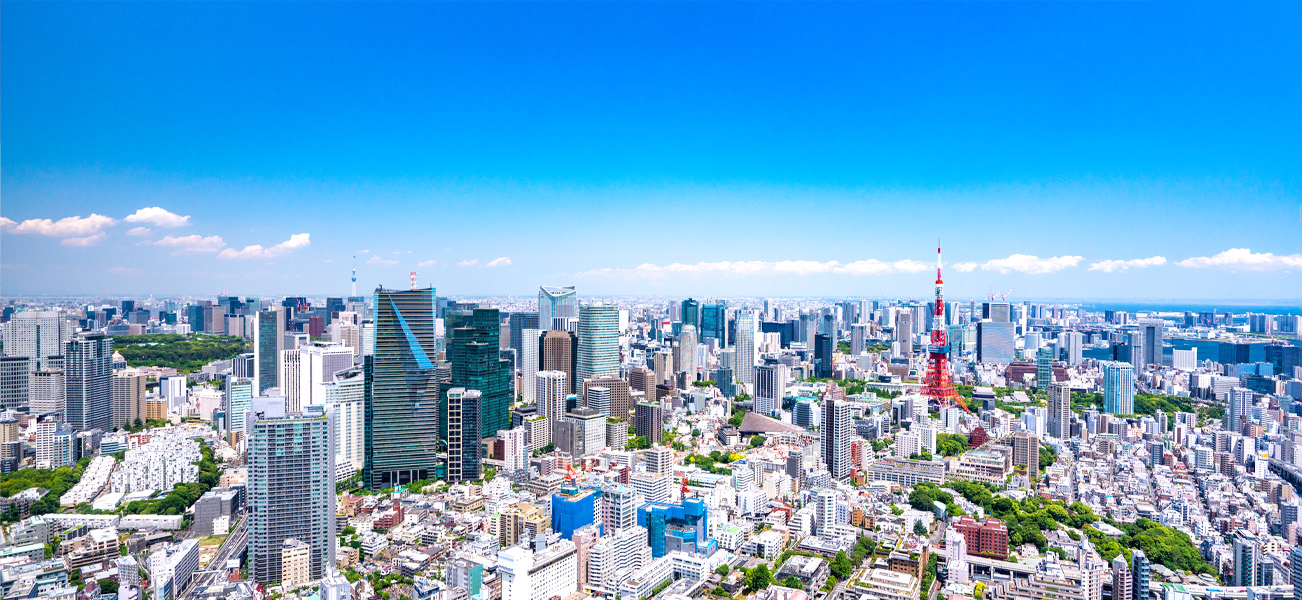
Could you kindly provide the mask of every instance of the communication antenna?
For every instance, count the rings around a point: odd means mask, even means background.
[[[410,290],[417,290],[417,273],[418,272],[414,271],[409,272],[410,278]]]
[[[356,283],[357,279],[356,272],[356,257],[354,254],[352,258],[353,264],[352,263],[351,284],[351,296],[356,298],[357,294]]]

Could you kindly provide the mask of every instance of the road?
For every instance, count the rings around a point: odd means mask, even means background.
[[[214,555],[208,565],[209,570],[196,572],[190,583],[183,592],[176,596],[183,600],[189,600],[197,591],[224,580],[226,572],[224,566],[227,561],[243,554],[247,543],[247,516],[240,519]]]

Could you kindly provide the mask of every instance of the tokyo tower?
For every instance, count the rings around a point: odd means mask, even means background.
[[[929,401],[934,400],[940,412],[949,406],[955,400],[965,411],[969,411],[962,399],[957,393],[952,381],[948,361],[948,350],[947,335],[944,320],[943,282],[941,274],[941,249],[938,241],[937,258],[937,278],[935,284],[935,300],[932,318],[932,328],[928,353],[927,368],[923,383],[923,394]]]

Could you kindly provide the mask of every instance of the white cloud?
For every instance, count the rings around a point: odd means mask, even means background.
[[[87,237],[99,233],[103,229],[115,224],[116,220],[106,216],[94,214],[87,217],[73,216],[54,221],[50,219],[29,219],[15,225],[13,221],[8,219],[4,220],[3,226],[15,233],[26,234],[35,234],[56,237]]]
[[[67,238],[60,241],[61,245],[70,246],[83,247],[96,245],[107,238],[107,234],[100,232],[88,236]]]
[[[973,262],[960,262],[950,265],[953,269],[964,273],[973,271],[980,266],[979,263]]]
[[[473,259],[469,260],[465,260],[458,262],[458,266],[466,267],[471,266],[478,264],[478,259]]]
[[[848,273],[854,275],[875,275],[897,273],[916,273],[927,269],[928,265],[921,262],[907,259],[893,262],[884,262],[873,259],[867,259],[849,263],[837,269],[837,272]]]
[[[397,264],[398,260],[385,259],[377,255],[372,255],[366,262],[367,264],[382,265],[387,266]]]
[[[361,254],[366,254],[371,252],[367,249],[364,249],[359,252]]]
[[[1047,274],[1076,266],[1083,258],[1079,256],[1062,256],[1042,258],[1033,255],[1019,254],[1013,254],[1006,258],[990,260],[980,266],[981,270],[994,271],[1006,274],[1012,272],[1027,274]]]
[[[141,226],[130,229],[127,233],[127,235],[132,236],[142,236],[147,235],[152,232],[149,228]]]
[[[1143,268],[1163,265],[1167,263],[1167,258],[1160,256],[1155,256],[1148,258],[1125,260],[1105,260],[1093,263],[1089,267],[1089,271],[1099,271],[1109,273],[1119,271],[1124,271],[1134,268]]]
[[[160,207],[146,207],[138,210],[134,213],[124,218],[125,221],[135,223],[149,223],[159,227],[173,228],[187,226],[189,223],[190,216],[182,216],[175,214]]]
[[[1246,248],[1233,248],[1211,256],[1193,257],[1177,262],[1179,266],[1194,268],[1219,267],[1239,267],[1251,270],[1287,269],[1302,268],[1302,254],[1282,255],[1276,255],[1272,253],[1255,253]]]
[[[417,264],[418,267],[428,267],[433,266],[438,262],[435,258],[430,260],[422,261]]]
[[[504,256],[495,259],[485,264],[485,267],[493,267],[508,266],[512,264],[512,260],[508,257]]]
[[[168,234],[152,244],[159,246],[172,248],[181,252],[216,252],[226,245],[220,236],[211,236],[205,237],[195,234],[184,236],[176,236]]]
[[[4,217],[0,217],[0,230],[4,230],[14,226],[15,222],[11,219]]]
[[[310,234],[306,233],[292,234],[290,239],[286,241],[268,248],[258,245],[249,245],[238,251],[230,248],[224,250],[218,255],[222,258],[233,259],[263,259],[280,257],[293,251],[310,245]]]

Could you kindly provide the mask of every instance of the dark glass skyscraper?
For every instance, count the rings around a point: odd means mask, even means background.
[[[719,347],[726,346],[726,305],[721,301],[715,304],[707,304],[702,307],[700,323],[700,338],[702,342],[708,339],[714,339]]]
[[[101,334],[91,334],[70,340],[64,347],[66,421],[75,429],[81,431],[97,429],[107,432],[111,430],[112,414],[112,339]]]
[[[513,368],[510,361],[501,359],[499,353],[500,333],[498,309],[478,308],[470,311],[448,311],[445,317],[445,326],[447,333],[447,356],[451,366],[451,387],[460,387],[469,390],[478,390],[481,394],[481,437],[496,435],[496,431],[510,429],[511,379]],[[447,439],[446,426],[440,428],[442,439]],[[445,401],[440,414],[446,415],[447,410]]]
[[[365,421],[366,425],[364,481],[368,488],[379,490],[434,476],[438,460],[439,408],[440,388],[435,375],[434,289],[400,291],[377,289],[374,296],[375,324],[375,351],[365,361]]]

